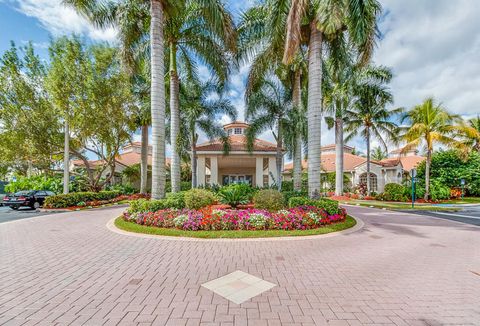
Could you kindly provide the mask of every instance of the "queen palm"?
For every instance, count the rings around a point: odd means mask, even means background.
[[[299,52],[291,63],[286,68],[281,62],[285,44],[286,28],[289,6],[289,2],[280,0],[270,0],[251,8],[243,14],[239,26],[239,40],[238,55],[240,62],[251,62],[251,66],[247,80],[246,91],[246,98],[260,87],[265,77],[280,69],[285,74],[284,78],[292,78],[293,96],[293,110],[298,111],[290,114],[298,117],[295,127],[290,129],[292,138],[289,145],[293,156],[293,181],[295,190],[301,190],[302,127],[299,123],[305,119],[299,119],[304,112],[302,102],[302,76],[306,74],[306,62],[304,54]]]
[[[463,148],[472,149],[480,153],[480,115],[475,118],[470,119],[467,123],[460,125],[460,131],[458,135],[462,142]]]
[[[371,158],[376,161],[380,161],[388,157],[385,150],[380,146],[375,146],[377,147],[374,147],[371,154]]]
[[[381,11],[381,6],[376,0],[366,1],[350,1],[346,0],[334,1],[291,0],[287,24],[286,46],[284,50],[283,63],[290,63],[301,46],[305,41],[308,45],[308,102],[307,106],[308,126],[308,151],[309,155],[308,174],[309,194],[314,197],[319,193],[321,185],[320,175],[321,171],[321,159],[320,155],[321,139],[322,93],[322,44],[325,40],[331,45],[331,49],[335,49],[337,44],[347,37],[358,49],[360,56],[360,61],[363,65],[368,62],[372,54],[375,42],[377,18]],[[338,55],[332,50],[333,57]]]
[[[345,140],[351,139],[355,136],[359,135],[366,141],[367,169],[367,194],[370,195],[371,191],[370,165],[371,161],[371,141],[373,137],[380,142],[384,152],[388,151],[387,146],[387,140],[395,141],[398,133],[398,126],[392,121],[395,116],[401,113],[402,109],[387,110],[385,105],[393,103],[393,96],[387,88],[382,83],[390,81],[391,75],[388,69],[381,67],[367,67],[364,75],[369,75],[369,70],[373,70],[375,74],[386,75],[389,77],[380,81],[365,76],[366,80],[361,81],[356,89],[357,93],[357,98],[352,108],[346,111],[345,118],[349,134]]]
[[[268,130],[272,131],[276,144],[276,167],[278,179],[275,182],[279,191],[281,191],[282,183],[281,177],[283,158],[283,150],[284,132],[287,127],[286,118],[292,104],[292,94],[279,79],[274,76],[269,76],[263,80],[259,88],[246,98],[247,105],[246,112],[246,117],[250,124],[246,134],[248,147],[252,150],[253,141],[256,136]]]
[[[180,158],[179,149],[176,145],[180,129],[179,90],[179,82],[177,62],[190,74],[196,74],[194,55],[210,68],[219,83],[223,84],[227,81],[229,67],[227,51],[235,52],[236,35],[232,17],[227,11],[223,3],[219,1],[209,1],[187,0],[184,10],[166,20],[165,31],[165,37],[168,45],[169,55],[170,99],[170,141],[172,148],[171,172],[172,192],[180,191]]]
[[[407,142],[401,151],[406,152],[410,150],[418,148],[420,145],[424,145],[426,149],[425,188],[425,195],[424,199],[428,200],[430,196],[430,170],[432,154],[434,150],[434,146],[438,144],[450,147],[460,147],[459,142],[452,137],[461,129],[454,124],[461,122],[461,118],[457,115],[452,114],[439,104],[437,104],[433,98],[427,98],[423,103],[414,107],[403,115],[402,121],[410,123],[410,126],[403,128],[404,132],[401,135],[401,139]]]
[[[180,84],[180,105],[182,106],[181,115],[180,133],[177,142],[177,148],[179,148],[179,153],[190,150],[192,179],[192,187],[197,187],[197,175],[196,170],[197,164],[196,147],[199,137],[198,130],[202,131],[209,139],[220,138],[224,145],[224,152],[228,152],[229,146],[228,137],[221,125],[217,123],[223,115],[229,116],[232,120],[236,119],[237,112],[234,106],[227,100],[221,97],[211,95],[215,94],[218,95],[219,86],[212,82],[202,83],[194,79],[189,78],[184,82]]]

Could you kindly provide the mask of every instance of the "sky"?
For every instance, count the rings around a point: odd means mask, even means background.
[[[395,101],[393,106],[409,108],[420,103],[427,97],[432,96],[452,112],[469,119],[480,113],[480,0],[380,0],[383,7],[383,14],[380,24],[381,35],[373,58],[374,62],[392,68],[394,77],[390,85]],[[102,41],[115,42],[115,30],[97,30],[71,9],[62,5],[60,0],[0,0],[0,54],[5,51],[13,40],[19,46],[31,41],[40,55],[46,57],[49,39],[54,36],[77,33],[92,41]],[[245,79],[248,73],[248,65],[233,73],[230,79],[230,90],[227,96],[239,111],[239,117],[243,119]],[[256,0],[226,0],[229,7],[237,19],[241,12],[254,4]],[[329,144],[334,142],[333,130],[328,130],[324,124],[322,135],[322,144]],[[365,142],[358,138],[349,143],[361,151],[365,151]],[[267,133],[260,137],[272,141],[271,134]]]

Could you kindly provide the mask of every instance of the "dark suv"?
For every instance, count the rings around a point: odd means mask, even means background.
[[[8,206],[12,209],[16,210],[20,207],[24,206],[27,207],[31,207],[32,209],[36,209],[42,206],[46,197],[50,196],[55,195],[52,191],[35,190],[30,191],[20,191],[11,195],[8,195],[3,198],[3,205]]]

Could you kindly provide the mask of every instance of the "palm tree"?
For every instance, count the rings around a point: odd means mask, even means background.
[[[461,118],[457,115],[449,113],[441,104],[437,104],[433,98],[427,98],[423,103],[414,107],[403,115],[402,122],[406,121],[410,123],[409,127],[403,128],[404,132],[399,136],[408,143],[402,149],[402,153],[417,148],[421,145],[425,145],[426,149],[425,189],[425,195],[424,199],[428,200],[430,196],[430,169],[432,154],[436,143],[449,147],[460,147],[460,143],[451,136],[460,131],[460,127],[453,125],[461,122]]]
[[[460,130],[459,137],[463,145],[463,149],[472,149],[480,153],[480,115],[478,115],[477,118],[473,118],[469,120],[466,124],[460,124]]]
[[[197,131],[202,131],[209,139],[220,138],[224,145],[224,152],[228,152],[228,137],[221,125],[214,121],[219,121],[222,115],[227,115],[234,121],[237,115],[237,111],[230,101],[218,96],[213,96],[213,94],[218,95],[219,88],[216,84],[211,82],[203,83],[187,77],[187,80],[180,84],[180,95],[179,99],[182,107],[181,116],[181,123],[178,144],[179,152],[186,152],[190,149],[191,162],[192,184],[193,188],[197,187],[197,175],[196,171],[197,165],[196,147],[199,136]]]
[[[325,40],[331,45],[331,49],[335,49],[337,43],[341,43],[347,33],[349,39],[357,48],[360,54],[360,61],[363,65],[368,62],[372,54],[375,42],[377,18],[381,11],[381,6],[376,0],[366,1],[350,1],[346,0],[334,1],[292,0],[287,21],[287,31],[283,62],[288,64],[294,58],[302,43],[306,42],[308,46],[308,104],[307,108],[308,122],[308,151],[309,155],[308,174],[309,192],[310,196],[318,196],[321,186],[320,174],[321,170],[321,134],[322,98],[322,44]],[[343,175],[339,175],[340,181]]]
[[[284,132],[288,125],[286,122],[286,117],[292,105],[292,93],[281,82],[278,78],[272,76],[263,80],[260,87],[246,98],[247,107],[246,110],[246,117],[250,124],[246,134],[248,147],[252,150],[253,141],[256,136],[267,130],[271,129],[276,142],[276,167],[278,180],[276,180],[277,189],[281,192],[282,182],[281,178],[283,158],[283,150]]]
[[[400,113],[403,109],[397,109],[391,110],[385,109],[385,105],[393,103],[393,97],[391,93],[383,84],[389,82],[392,76],[389,68],[368,66],[362,70],[363,73],[358,84],[355,89],[357,98],[351,109],[346,112],[345,118],[349,134],[346,139],[347,141],[355,136],[360,135],[365,139],[367,147],[367,195],[370,195],[371,191],[370,169],[371,155],[370,145],[372,137],[376,138],[380,143],[384,151],[387,151],[387,140],[395,140],[398,133],[398,126],[390,120]],[[375,77],[383,76],[379,79]]]
[[[165,197],[165,97],[164,74],[164,31],[165,15],[172,16],[179,12],[184,5],[183,1],[169,0],[145,0],[141,1],[131,0],[112,1],[106,0],[62,0],[67,4],[72,6],[95,25],[102,28],[113,26],[119,29],[119,37],[121,41],[122,53],[125,59],[131,59],[131,50],[144,41],[146,34],[148,18],[145,14],[149,5],[150,26],[149,26],[151,78],[151,98],[152,136],[152,198],[157,199]]]
[[[386,158],[387,158],[386,150],[385,152],[382,148],[383,147],[378,146],[376,147],[374,147],[371,154],[371,157],[373,160],[380,161]]]
[[[281,63],[285,44],[286,32],[286,24],[290,5],[288,1],[272,0],[252,7],[243,14],[238,28],[239,34],[238,59],[242,63],[251,61],[251,66],[247,80],[246,91],[246,97],[260,87],[265,77],[280,69],[286,74],[285,78],[291,78],[293,90],[293,110],[298,111],[295,115],[299,118],[304,112],[302,102],[302,83],[305,84],[302,77],[306,72],[306,59],[302,52],[298,53],[292,63],[286,66]],[[293,180],[295,190],[301,190],[301,175],[302,169],[301,165],[302,155],[302,127],[300,123],[304,119],[296,119],[295,128],[290,128],[292,139],[289,145],[292,150],[293,162]]]
[[[170,141],[172,148],[171,172],[172,192],[180,192],[180,154],[177,144],[180,131],[179,84],[177,61],[191,74],[196,74],[195,57],[207,65],[214,74],[220,84],[224,84],[227,80],[229,67],[228,58],[228,51],[235,52],[236,36],[233,19],[226,9],[224,4],[219,1],[209,1],[187,0],[184,10],[176,15],[168,17],[165,27],[165,37],[168,44],[169,55],[170,99]]]

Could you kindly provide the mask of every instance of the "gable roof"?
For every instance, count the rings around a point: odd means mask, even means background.
[[[119,154],[116,158],[117,164],[125,166],[130,166],[141,163],[141,154],[136,152],[127,152]],[[104,160],[89,160],[89,164],[93,167],[105,164],[104,163]],[[84,167],[84,162],[81,160],[72,160],[72,164],[77,167]],[[150,153],[148,156],[148,165],[152,165],[152,156]],[[166,158],[166,165],[170,165],[171,158]]]

